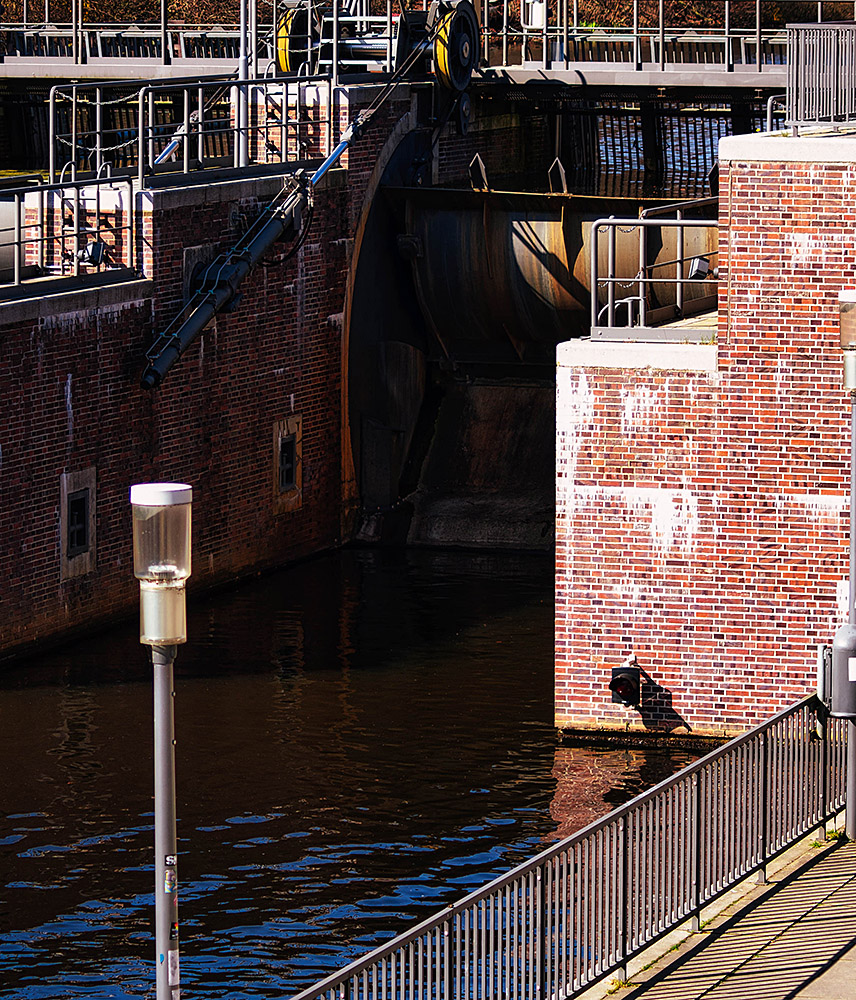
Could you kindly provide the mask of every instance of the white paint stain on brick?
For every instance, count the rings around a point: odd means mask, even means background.
[[[654,422],[664,402],[662,394],[656,390],[642,386],[622,389],[622,434],[627,435],[646,429]]]
[[[578,503],[596,509],[617,503],[623,504],[632,518],[646,527],[650,534],[652,551],[661,555],[671,554],[689,558],[693,551],[701,528],[697,496],[689,489],[672,490],[653,487],[577,487],[574,492]]]
[[[67,429],[69,441],[73,440],[73,412],[72,389],[72,374],[68,373],[65,384],[65,402],[67,417]]]
[[[585,372],[581,370],[571,371],[559,367],[557,378],[557,504],[559,514],[574,505],[576,469],[584,433],[593,426],[595,414],[594,395]]]
[[[845,578],[838,581],[836,585],[836,598],[837,616],[838,622],[846,622],[849,612],[849,580]]]
[[[809,517],[815,520],[821,521],[838,522],[841,513],[847,509],[849,498],[847,494],[777,494],[774,499],[777,509],[782,510],[788,507],[804,507]]]

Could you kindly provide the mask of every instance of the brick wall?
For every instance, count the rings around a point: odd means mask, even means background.
[[[725,140],[720,147],[720,314],[717,346],[561,345],[559,355],[557,481],[556,719],[559,725],[735,732],[761,721],[814,688],[815,644],[829,641],[846,611],[849,402],[841,389],[836,292],[854,285],[851,256],[856,222],[856,141],[744,137]],[[644,674],[641,711],[611,704],[607,687],[612,668],[634,651]]]
[[[313,224],[306,242],[291,256],[291,244],[278,244],[244,283],[242,302],[234,312],[217,316],[153,394],[138,388],[147,345],[172,317],[182,298],[190,250],[210,256],[228,247],[282,183],[276,178],[151,191],[143,197],[144,281],[0,304],[0,331],[6,359],[0,367],[0,392],[5,403],[0,450],[0,574],[0,650],[5,654],[133,612],[139,597],[131,566],[129,484],[149,480],[184,480],[194,485],[193,589],[215,584],[336,545],[340,541],[341,473],[341,318],[349,263],[346,240],[350,199],[362,197],[343,171],[331,172],[315,199]],[[61,493],[91,480],[95,486],[95,559],[92,572],[70,573],[61,523]],[[275,492],[274,426],[300,416],[301,496],[298,504],[282,505]]]

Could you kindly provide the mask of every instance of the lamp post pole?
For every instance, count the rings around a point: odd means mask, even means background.
[[[156,1000],[172,1000],[172,989],[178,990],[180,985],[178,939],[177,850],[175,791],[174,723],[174,673],[175,645],[151,646],[153,671],[154,704],[155,843],[155,896]]]
[[[140,642],[151,647],[154,699],[155,881],[156,1000],[180,1000],[180,983],[178,927],[178,896],[174,732],[174,661],[178,644],[186,642],[185,583],[191,572],[191,487],[185,484],[162,483],[134,485],[130,493],[133,515],[134,572],[140,583]]]

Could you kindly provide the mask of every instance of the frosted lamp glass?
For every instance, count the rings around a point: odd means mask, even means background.
[[[191,574],[191,488],[182,484],[146,484],[132,488],[134,575],[140,580],[163,585],[181,585]]]

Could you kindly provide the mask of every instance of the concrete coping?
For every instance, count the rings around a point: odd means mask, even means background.
[[[839,131],[827,130],[794,136],[789,132],[760,133],[723,137],[719,142],[719,157],[720,161],[801,162],[834,163],[856,163],[856,130]]]
[[[718,369],[718,353],[716,344],[621,341],[595,341],[588,339],[579,339],[558,344],[557,350],[557,366],[562,367],[577,367],[623,369],[656,369],[674,371],[693,371],[715,373]]]
[[[111,284],[59,291],[52,293],[45,289],[39,297],[16,299],[0,303],[0,323],[6,324],[37,321],[42,318],[54,317],[83,310],[118,308],[151,298],[155,285],[150,279],[138,279]]]

